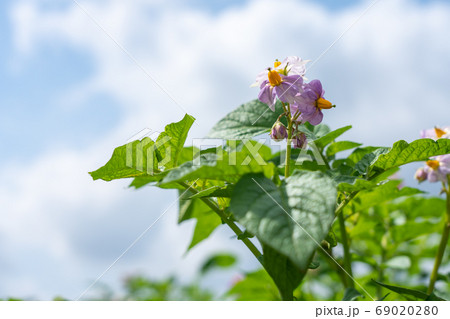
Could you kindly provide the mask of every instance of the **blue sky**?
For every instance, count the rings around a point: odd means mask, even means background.
[[[241,103],[256,97],[257,92],[249,87],[257,73],[275,59],[290,55],[299,55],[306,59],[316,59],[368,6],[370,1],[245,1],[146,1],[91,1],[85,5],[92,14],[175,98],[184,110],[175,105],[83,12],[69,1],[35,1],[20,0],[0,2],[0,39],[3,44],[0,53],[0,141],[3,151],[0,160],[0,201],[3,224],[0,229],[0,298],[9,295],[49,298],[59,293],[73,299],[99,274],[155,219],[176,199],[175,193],[151,189],[136,192],[128,189],[125,182],[110,183],[92,182],[87,173],[101,165],[107,160],[114,146],[121,145],[131,136],[146,126],[159,131],[168,123],[182,117],[185,109],[199,120],[190,137],[203,137],[215,121]],[[334,128],[353,123],[354,129],[344,137],[368,144],[389,145],[399,139],[414,140],[421,129],[438,125],[447,125],[449,93],[447,89],[450,47],[446,32],[450,27],[450,7],[447,1],[381,1],[333,47],[308,73],[308,79],[320,78],[326,87],[327,97],[339,106],[327,114],[325,121]],[[196,267],[207,254],[217,249],[233,251],[241,257],[240,269],[251,269],[256,263],[224,228],[184,258],[184,250],[192,230],[192,223],[180,227],[175,224],[176,204],[150,233],[102,281],[117,287],[125,274],[138,271],[157,277],[186,270],[186,280],[192,277]],[[402,172],[408,184],[415,185],[411,177],[417,164]],[[222,288],[235,273],[227,273],[216,280]],[[281,14],[287,18],[273,26],[266,22]],[[168,252],[154,243],[163,243],[174,249]]]

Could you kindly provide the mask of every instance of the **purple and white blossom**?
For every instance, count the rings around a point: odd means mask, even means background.
[[[290,56],[286,58],[285,58],[277,68],[281,69],[283,74],[288,75],[301,75],[303,78],[306,72],[306,64],[311,61],[309,60],[303,60],[299,57],[295,56]]]
[[[306,64],[311,61],[307,60],[304,60],[299,57],[295,56],[289,56],[280,63],[277,59],[274,63],[273,69],[282,75],[288,76],[289,75],[299,75],[304,78],[306,71]],[[255,82],[250,87],[260,87],[263,82],[267,79],[269,70],[265,69],[258,74]]]
[[[450,174],[450,154],[446,154],[448,155],[444,155],[433,157],[427,161],[425,166],[417,171],[415,176],[419,181],[423,181],[426,174],[426,179],[430,182],[434,183],[439,181],[443,183],[448,183],[448,177]]]
[[[450,137],[450,127],[447,126],[442,128],[436,127],[432,129],[429,129],[423,130],[420,132],[421,138],[430,138],[436,140],[440,138],[444,138],[449,139]]]
[[[275,70],[269,70],[267,77],[267,79],[262,82],[260,88],[261,90],[257,98],[262,102],[267,104],[273,112],[275,109],[275,103],[277,98],[281,101],[285,103],[294,103],[296,96],[302,91],[303,79],[300,75],[291,75],[287,76],[281,75]]]
[[[311,125],[317,125],[322,122],[323,116],[322,109],[329,109],[333,107],[332,103],[325,99],[323,97],[325,93],[319,80],[314,80],[303,86],[303,92],[302,92],[296,96],[295,103],[291,105],[291,113],[301,112],[301,115],[297,121],[304,122],[308,121]]]

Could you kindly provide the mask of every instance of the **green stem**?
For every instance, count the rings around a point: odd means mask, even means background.
[[[378,278],[377,278],[379,282],[384,282],[384,265],[386,258],[386,251],[383,245],[382,244],[381,253],[381,260],[380,264],[378,268]],[[376,290],[377,294],[377,299],[379,300],[383,297],[382,292],[382,286],[378,285]]]
[[[430,281],[427,293],[430,294],[433,292],[434,288],[438,275],[438,271],[442,261],[444,255],[448,240],[450,231],[450,185],[449,188],[445,190],[447,198],[447,210],[445,218],[445,222],[443,231],[440,243],[437,254],[435,260],[434,266],[430,277]]]
[[[348,276],[346,278],[345,288],[354,288],[353,276],[352,272],[351,259],[350,249],[348,237],[345,225],[345,221],[342,211],[338,216],[339,223],[340,227],[342,241],[344,253],[344,268],[347,273]]]
[[[287,146],[286,151],[285,170],[285,177],[289,177],[290,173],[290,166],[291,154],[291,150],[292,144],[291,146],[292,134],[292,130],[293,122],[290,118],[290,116],[287,117],[288,123],[288,131]]]
[[[222,221],[226,223],[238,237],[243,234],[243,233],[239,227],[226,215],[224,211],[217,206],[216,203],[208,198],[201,198],[201,200],[213,210],[222,220]],[[261,258],[262,254],[257,248],[249,239],[244,237],[241,240],[258,260],[261,262]],[[183,182],[179,182],[180,185],[187,189],[190,189],[195,195],[199,192],[189,185]]]
[[[317,249],[317,250],[324,258],[328,263],[331,268],[336,272],[345,288],[346,284],[346,281],[347,275],[342,269],[340,266],[342,266],[341,263],[337,264],[338,262],[333,256],[333,250],[331,249],[326,249],[325,251],[321,249]]]
[[[340,203],[335,211],[335,216],[336,216],[340,215],[345,207],[359,192],[360,191],[356,191],[351,193]]]

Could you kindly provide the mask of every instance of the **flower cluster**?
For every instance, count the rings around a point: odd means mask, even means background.
[[[437,156],[431,158],[427,160],[425,166],[417,170],[414,177],[420,182],[427,180],[432,183],[437,182],[441,182],[447,184],[449,180],[450,174],[450,154],[445,155]],[[436,140],[442,138],[450,139],[450,127],[440,128],[436,127],[434,128],[421,131],[421,138],[430,138]]]
[[[274,125],[270,134],[272,139],[279,141],[289,137],[290,136],[294,148],[303,148],[307,143],[305,135],[297,129],[299,125],[308,122],[313,125],[317,125],[321,123],[323,119],[323,115],[322,110],[334,107],[333,104],[324,98],[325,91],[323,90],[322,83],[318,80],[314,80],[307,83],[305,77],[306,69],[306,65],[309,61],[291,55],[281,62],[276,59],[273,68],[268,68],[257,76],[256,81],[252,86],[260,86],[260,91],[258,97],[260,101],[268,105],[271,110],[275,112],[275,104],[278,99],[283,106],[284,112],[280,117],[285,116],[291,128],[291,135],[288,134],[289,130],[278,120]]]

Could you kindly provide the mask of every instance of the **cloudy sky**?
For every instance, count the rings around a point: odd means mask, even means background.
[[[335,129],[352,123],[353,129],[345,137],[370,145],[390,145],[398,139],[415,140],[422,128],[449,124],[450,42],[450,5],[447,1],[380,0],[361,16],[373,1],[255,0],[251,1],[113,0],[79,1],[80,7],[72,0],[8,0],[0,2],[0,107],[0,141],[2,149],[0,165],[0,297],[15,296],[45,299],[58,295],[74,299],[81,293],[150,225],[164,212],[166,213],[137,244],[106,273],[100,282],[118,288],[121,279],[134,272],[157,278],[176,273],[186,280],[192,279],[199,263],[211,252],[217,250],[234,252],[240,257],[239,270],[253,269],[257,264],[227,229],[220,229],[208,240],[183,257],[194,224],[176,225],[176,192],[148,188],[138,191],[127,189],[127,182],[93,182],[87,173],[104,164],[114,148],[145,127],[161,131],[166,123],[178,120],[187,112],[197,118],[189,138],[204,136],[215,122],[238,105],[257,96],[257,90],[248,87],[258,73],[276,59],[295,54],[315,62],[306,75],[310,79],[321,78],[327,92],[326,97],[338,106],[327,112],[325,122]],[[224,290],[235,274],[211,275],[209,285]],[[417,165],[403,171],[408,184],[415,185],[410,176]]]

